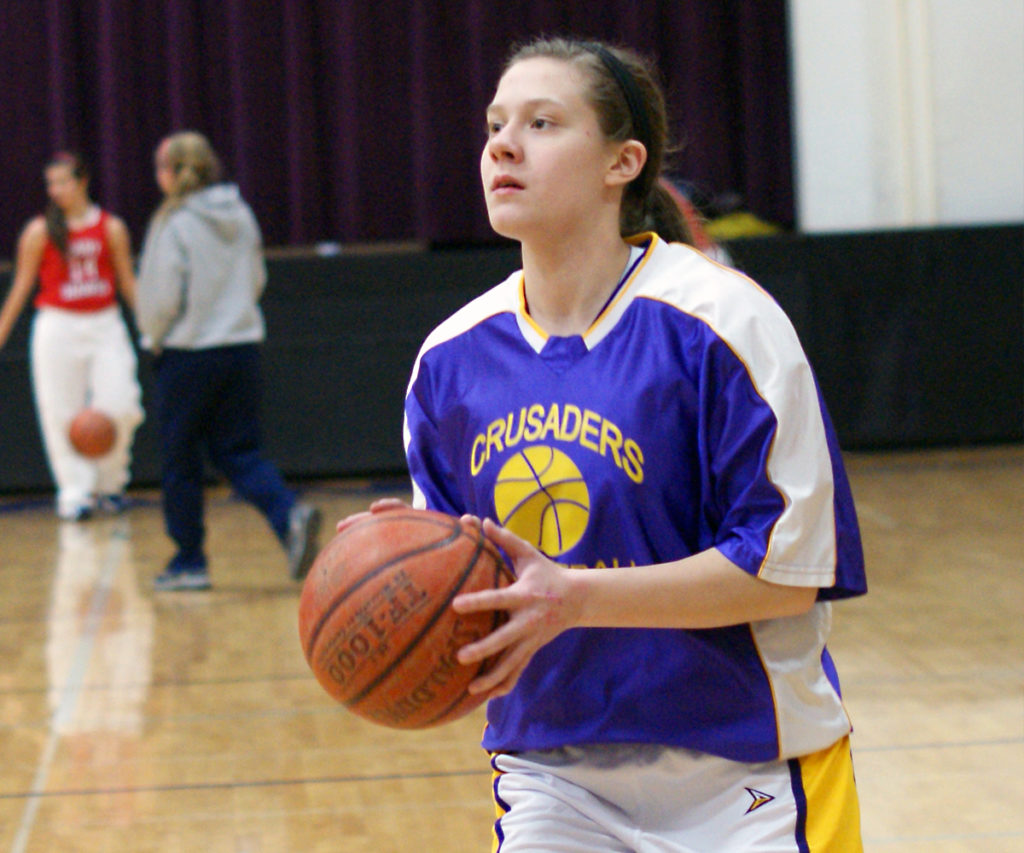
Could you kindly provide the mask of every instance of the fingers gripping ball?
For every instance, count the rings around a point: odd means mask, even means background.
[[[458,518],[426,510],[398,509],[373,514],[338,533],[319,554],[305,580],[299,604],[299,635],[308,664],[324,690],[355,713],[375,723],[395,728],[424,728],[455,720],[479,705],[484,697],[467,693],[468,684],[486,670],[490,662],[465,666],[455,660],[458,649],[489,634],[508,617],[501,610],[459,615],[450,605],[456,594],[505,586],[515,579],[495,546],[474,526],[463,524]]]
[[[580,471],[565,453],[550,447],[539,445],[528,448],[510,458],[500,470],[495,487],[494,496],[498,522],[549,556],[557,556],[569,550],[579,542],[585,532],[590,516],[589,492]]]
[[[116,427],[114,421],[102,411],[91,408],[85,408],[78,412],[69,425],[68,437],[75,450],[81,455],[88,458],[99,458],[108,454],[114,446],[116,439]]]

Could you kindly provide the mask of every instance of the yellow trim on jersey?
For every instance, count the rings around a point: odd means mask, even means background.
[[[861,834],[859,803],[856,790],[849,740],[846,736],[826,749],[798,759],[806,803],[806,839],[810,853],[860,853],[863,849]]]
[[[613,312],[614,308],[624,297],[632,283],[637,277],[650,258],[655,244],[659,239],[653,231],[627,238],[626,242],[630,245],[641,249],[645,241],[649,243],[643,250],[643,254],[627,280],[623,281],[618,287],[617,292],[612,300],[595,319],[583,334],[584,340],[589,335]]]
[[[650,258],[652,250],[660,238],[653,232],[645,232],[625,239],[626,244],[639,247],[648,242],[644,255],[626,281],[622,282],[615,297],[602,311],[582,334],[584,339],[611,313],[615,305],[621,300],[631,284]],[[536,323],[529,312],[525,289],[525,274],[521,272],[518,287],[519,307],[521,315],[533,330],[545,340],[549,339],[550,335]]]
[[[525,273],[521,271],[519,275],[518,293],[519,295],[519,310],[520,314],[534,331],[545,341],[549,338],[548,333],[534,321],[529,311],[525,291]]]

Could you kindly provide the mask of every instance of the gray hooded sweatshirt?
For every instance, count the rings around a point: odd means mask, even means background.
[[[266,283],[266,269],[262,252],[262,239],[256,219],[234,184],[214,184],[188,196],[182,206],[151,222],[142,252],[138,278],[136,316],[143,346],[157,353],[165,348],[202,349],[263,341],[265,331],[264,321],[258,303]]]

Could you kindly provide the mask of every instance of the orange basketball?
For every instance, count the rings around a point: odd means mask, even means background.
[[[336,534],[317,556],[305,581],[299,603],[299,633],[306,660],[324,690],[355,713],[377,724],[404,729],[424,728],[455,720],[481,704],[483,697],[467,693],[468,683],[485,671],[490,661],[466,667],[456,660],[457,649],[489,634],[508,617],[501,610],[459,615],[450,605],[456,594],[509,585],[515,578],[495,546],[476,527],[439,512],[402,508],[373,514]]]
[[[69,427],[69,438],[73,447],[80,455],[90,458],[98,458],[106,455],[113,448],[116,438],[116,427],[113,420],[103,412],[92,408],[84,408],[74,417]]]

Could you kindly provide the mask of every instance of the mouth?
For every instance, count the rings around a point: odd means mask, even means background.
[[[523,185],[507,175],[498,175],[492,182],[490,188],[492,192],[514,191],[523,189]]]

